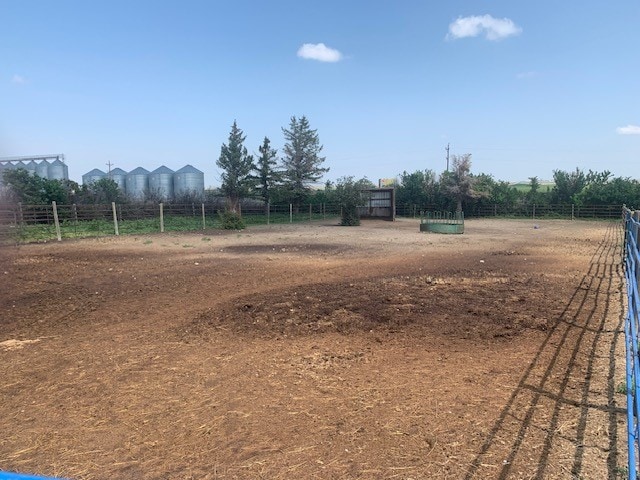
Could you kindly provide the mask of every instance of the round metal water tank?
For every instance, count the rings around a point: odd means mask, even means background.
[[[141,167],[139,167],[126,174],[126,188],[125,190],[127,195],[136,200],[143,200],[149,187],[149,171]]]
[[[204,173],[201,171],[190,165],[186,165],[174,173],[174,195],[177,197],[184,194],[194,194],[200,196],[204,194]]]
[[[165,200],[171,200],[174,196],[174,187],[173,183],[174,171],[165,166],[161,166],[149,174],[149,190],[152,195],[156,195]]]
[[[87,184],[93,183],[101,179],[106,177],[106,173],[98,169],[94,169],[81,176],[82,177],[82,181],[84,185],[89,185]]]
[[[118,186],[121,191],[124,192],[126,191],[126,180],[127,172],[120,168],[114,168],[108,175]]]
[[[45,160],[43,160],[36,164],[36,167],[35,174],[42,178],[46,179],[48,178],[49,162]]]
[[[61,160],[57,159],[48,165],[48,180],[64,180],[68,178],[67,169],[65,164]]]

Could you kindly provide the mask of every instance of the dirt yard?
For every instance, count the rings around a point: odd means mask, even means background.
[[[622,477],[626,466],[624,373],[622,233],[619,223],[567,221],[470,220],[463,235],[419,234],[416,220],[392,222],[370,221],[355,229],[324,224],[258,227],[241,232],[144,236],[70,241],[0,249],[0,469],[79,479],[601,479]]]

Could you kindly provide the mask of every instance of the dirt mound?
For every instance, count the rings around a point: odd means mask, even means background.
[[[438,278],[427,275],[388,277],[349,283],[304,285],[293,290],[289,289],[257,295],[242,296],[234,301],[202,312],[186,329],[187,336],[206,337],[213,330],[222,329],[251,334],[274,335],[302,335],[335,332],[346,334],[361,331],[378,330],[395,331],[408,327],[432,335],[443,335],[472,339],[509,338],[531,328],[544,330],[548,328],[549,319],[543,315],[531,300],[531,293],[544,290],[542,283],[527,275],[505,276],[480,275],[472,277],[458,277]]]

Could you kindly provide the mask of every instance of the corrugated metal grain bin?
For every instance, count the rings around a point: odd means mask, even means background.
[[[61,160],[57,159],[49,164],[48,169],[48,180],[63,180],[68,179],[68,170],[66,166]]]
[[[126,194],[133,199],[140,200],[144,199],[146,193],[149,188],[149,171],[141,167],[139,167],[126,174]]]
[[[126,191],[126,180],[127,172],[120,168],[114,168],[109,175],[112,180],[115,181],[121,191],[124,192]]]
[[[165,200],[171,200],[174,195],[174,187],[173,183],[174,171],[165,166],[161,166],[149,174],[149,190],[153,195],[157,195]]]
[[[97,169],[94,169],[81,176],[83,184],[87,185],[94,182],[101,180],[101,179],[106,177],[107,174],[101,170]]]
[[[36,165],[35,161],[32,160],[28,162],[26,162],[24,167],[31,175],[35,175],[37,167],[37,163]]]
[[[185,194],[194,194],[200,196],[204,194],[204,173],[201,171],[190,165],[186,165],[174,173],[174,193],[176,197]]]
[[[37,163],[36,167],[35,174],[42,178],[46,179],[48,178],[49,162],[45,160],[43,160],[38,163]]]

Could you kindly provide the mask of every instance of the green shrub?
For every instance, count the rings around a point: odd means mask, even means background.
[[[246,228],[245,224],[242,218],[237,212],[226,211],[220,214],[221,228],[228,230],[241,230]]]
[[[344,226],[356,226],[360,225],[360,219],[357,207],[351,206],[345,206],[342,208],[341,225]]]

